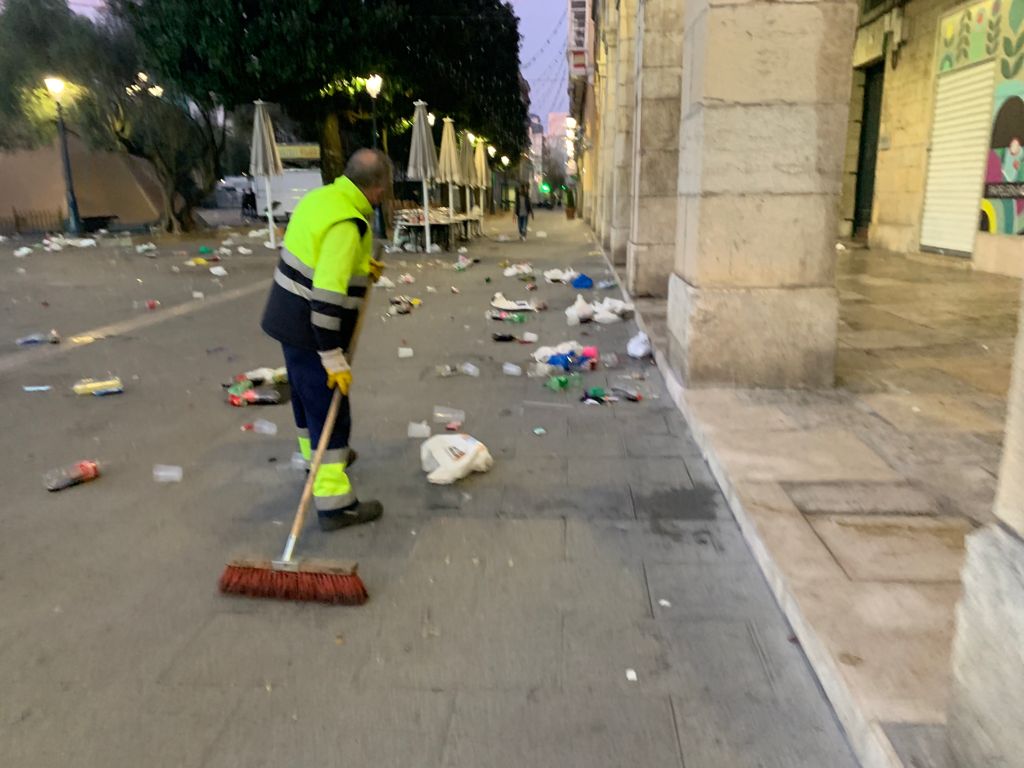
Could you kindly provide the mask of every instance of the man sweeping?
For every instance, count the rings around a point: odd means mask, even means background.
[[[379,279],[382,264],[373,259],[372,209],[390,195],[392,184],[391,164],[385,154],[377,150],[360,149],[351,156],[343,174],[335,182],[307,193],[298,204],[288,225],[261,326],[266,333],[281,343],[291,388],[291,397],[302,456],[310,462],[312,446],[318,443],[329,409],[334,386],[345,396],[323,460],[314,482],[313,493],[321,530],[328,531],[376,520],[383,512],[380,501],[359,501],[346,471],[356,457],[349,447],[351,420],[348,393],[353,379],[347,356],[371,280]]]

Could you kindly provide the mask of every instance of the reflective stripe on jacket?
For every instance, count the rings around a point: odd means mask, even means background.
[[[368,288],[370,258],[372,254],[372,233],[369,223],[373,209],[360,189],[343,175],[333,183],[307,193],[297,206],[288,225],[261,325],[266,333],[277,340],[299,348],[322,351],[336,348],[347,349]]]

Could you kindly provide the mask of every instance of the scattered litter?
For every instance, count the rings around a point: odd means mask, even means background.
[[[400,276],[399,281],[402,284],[411,284],[415,283],[415,279],[410,273],[405,273]]]
[[[518,365],[511,363],[505,362],[502,369],[505,375],[517,377],[523,375],[523,369]]]
[[[407,433],[408,438],[417,439],[423,439],[431,437],[431,427],[424,421],[420,422],[408,422]]]
[[[508,342],[517,341],[518,337],[513,334],[509,333],[492,333],[492,339],[496,342]]]
[[[847,250],[847,248],[843,243],[839,242],[838,241],[835,245],[835,250],[838,252],[842,252]]]
[[[258,419],[251,423],[244,424],[241,428],[242,431],[251,431],[259,434],[272,435],[276,435],[278,431],[276,423],[263,419]]]
[[[631,668],[626,669],[626,677],[627,681],[632,682],[637,682],[638,680],[637,672]]]
[[[602,363],[604,368],[609,369],[615,369],[619,367],[620,363],[620,359],[616,353],[608,353],[602,356]]]
[[[451,432],[460,432],[463,426],[463,423],[459,421],[452,421],[445,424],[446,431]]]
[[[55,329],[51,329],[48,333],[36,333],[21,337],[15,340],[18,346],[34,346],[48,343],[51,344],[58,344],[62,341],[59,334]]]
[[[49,385],[30,385],[24,386],[22,388],[24,392],[46,392],[51,390],[53,388]]]
[[[270,387],[253,388],[251,382],[246,382],[249,387],[239,392],[232,392],[229,388],[228,403],[235,407],[244,407],[248,405],[272,405],[280,403],[282,396],[280,392],[276,388]]]
[[[666,599],[659,599],[658,602],[659,606],[667,608],[672,606],[670,605],[672,605],[670,601]]]
[[[520,312],[510,312],[502,310],[489,310],[485,315],[487,319],[499,321],[506,321],[518,324],[526,322],[526,315]]]
[[[918,406],[912,406],[911,408],[912,412],[916,413],[920,413],[922,409]]]
[[[493,458],[484,444],[467,434],[444,435],[431,436],[420,447],[421,465],[429,483],[443,485],[450,484],[474,472],[487,472],[493,465]]]
[[[155,464],[153,467],[153,478],[155,482],[162,483],[173,483],[180,482],[183,478],[183,467],[175,465],[169,465]]]
[[[627,346],[627,352],[631,358],[641,359],[650,355],[652,351],[650,340],[647,334],[643,332],[639,332],[628,341]]]
[[[460,294],[460,290],[456,287],[453,285],[454,286],[450,286],[450,289],[451,293],[456,295]]]
[[[395,288],[395,283],[389,278],[385,276],[381,276],[378,280],[376,284],[379,287],[387,289],[391,289]]]
[[[475,365],[469,362],[464,362],[459,366],[459,370],[464,374],[473,377],[480,377],[480,369]]]
[[[207,259],[200,257],[195,257],[188,259],[185,263],[185,265],[190,266],[204,266],[209,263]]]
[[[233,238],[229,237],[222,241],[221,245],[224,246],[230,247],[235,245],[235,242]]]
[[[227,247],[221,247],[217,249],[217,253],[223,256],[229,256],[233,253],[231,249]]]
[[[32,248],[27,246],[23,246],[23,247],[16,249],[13,254],[17,258],[23,258],[32,254]]]
[[[468,248],[465,246],[460,246],[457,250],[458,255],[459,254],[464,254],[468,253]]]
[[[447,406],[439,405],[434,405],[432,416],[434,423],[447,424],[454,422],[464,423],[466,416],[464,411]]]
[[[522,334],[521,339],[520,339],[522,343],[535,343],[539,340],[539,336],[533,332],[526,332]]]
[[[543,436],[547,434],[547,430],[542,427],[537,427],[533,429],[533,434],[536,436]]]
[[[587,405],[602,405],[618,401],[617,397],[610,395],[601,387],[591,387],[585,391],[580,400]]]
[[[464,271],[471,267],[474,263],[474,260],[465,255],[460,253],[456,261],[453,265],[454,269],[459,272]]]
[[[405,359],[414,357],[414,352],[413,348],[409,347],[399,347],[397,353],[399,359]]]
[[[255,239],[263,238],[266,234],[268,230],[260,228],[262,229],[258,229],[250,230],[247,234],[247,238],[257,238]]]
[[[44,483],[47,490],[54,492],[97,479],[100,475],[98,463],[94,460],[84,460],[68,466],[50,470],[44,474]]]
[[[596,347],[583,347],[573,340],[554,347],[540,347],[532,356],[537,363],[546,364],[551,369],[569,372],[581,370],[596,370],[598,360],[598,351]]]
[[[301,452],[295,451],[290,458],[290,465],[291,469],[299,471],[309,469],[309,463],[303,456]]]
[[[226,277],[228,274],[227,270],[223,267],[218,265],[210,268],[210,273],[217,277]]]
[[[577,277],[579,273],[572,269],[561,270],[556,268],[547,270],[542,274],[548,283],[559,283],[566,284],[570,283]]]
[[[427,288],[426,289],[428,293],[437,293],[437,291],[436,287],[432,286],[427,286]]]
[[[508,299],[500,292],[494,294],[491,301],[491,306],[497,309],[512,312],[531,312],[538,311],[542,306],[525,300],[512,300]]]
[[[533,275],[534,270],[532,264],[525,262],[523,263],[513,264],[504,269],[503,275],[506,277],[528,276]]]
[[[539,231],[535,233],[535,235],[538,239],[545,239],[549,236],[548,235],[546,231]]]
[[[161,304],[159,300],[150,299],[145,302],[146,306],[148,310],[154,310],[158,308]]]
[[[201,255],[207,255],[213,253],[213,249],[209,246],[203,245],[198,248],[197,252]]]
[[[148,243],[137,245],[135,248],[136,252],[139,254],[155,251],[158,247],[153,243],[148,241]]]
[[[547,388],[555,392],[560,392],[572,387],[582,386],[582,376],[578,373],[573,373],[568,375],[561,375],[551,376],[545,384]]]
[[[578,294],[574,303],[565,310],[568,325],[571,327],[579,325],[582,323],[589,322],[594,318],[594,308],[585,300],[581,294]]]
[[[241,255],[250,255],[254,252],[252,249],[242,246],[237,246],[237,253]]]
[[[124,393],[123,383],[120,378],[115,376],[107,379],[100,380],[89,378],[81,379],[73,385],[72,390],[77,395],[85,395],[90,394],[96,396],[101,396]]]
[[[579,274],[570,283],[573,288],[580,289],[588,289],[593,288],[594,284],[593,279],[584,274]]]
[[[525,286],[527,291],[530,292],[536,291],[538,288],[537,284],[534,282],[528,282],[526,286]]]
[[[205,298],[205,294],[200,291],[192,291],[192,298],[198,300],[202,300]]]
[[[603,280],[597,283],[596,287],[601,290],[606,290],[615,288],[617,284],[614,280]]]
[[[508,235],[504,234],[499,234],[496,239],[499,242],[508,242],[510,241],[510,237]]]
[[[74,336],[69,339],[70,343],[77,345],[83,345],[92,343],[97,340],[97,337],[90,335],[77,335],[79,336]]]

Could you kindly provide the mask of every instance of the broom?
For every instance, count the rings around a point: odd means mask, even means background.
[[[342,395],[340,389],[335,388],[331,403],[310,468],[290,533],[280,559],[236,558],[228,563],[220,579],[219,588],[222,593],[287,600],[323,602],[334,604],[361,605],[369,598],[364,583],[357,573],[358,565],[355,561],[335,561],[323,559],[294,559],[294,549],[304,524],[306,514],[313,495],[313,485],[331,436],[340,407]],[[372,290],[371,281],[349,345],[348,356],[350,362],[353,357]]]

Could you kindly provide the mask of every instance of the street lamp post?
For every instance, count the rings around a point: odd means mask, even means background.
[[[378,74],[374,74],[366,79],[365,88],[371,98],[372,106],[372,148],[376,150],[378,146],[377,113],[376,103],[383,84],[383,78]],[[386,236],[382,209],[380,205],[374,207],[374,226],[375,236],[382,238]]]
[[[74,190],[73,179],[68,147],[66,127],[60,98],[66,85],[62,79],[54,77],[49,77],[44,79],[45,86],[55,101],[56,106],[58,131],[61,148],[63,171],[66,193],[68,216],[68,229],[69,233],[76,236],[82,234],[82,223]]]

